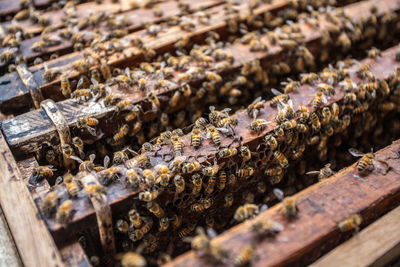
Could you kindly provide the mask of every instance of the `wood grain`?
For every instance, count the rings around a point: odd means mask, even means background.
[[[23,263],[27,266],[64,266],[62,260],[54,241],[44,223],[41,219],[37,217],[38,211],[33,201],[12,154],[8,147],[3,135],[1,133],[0,138],[0,149],[1,153],[0,168],[2,175],[0,178],[0,202]]]
[[[79,242],[75,242],[69,243],[60,248],[60,253],[63,260],[68,266],[73,267],[88,267],[92,266],[85,252]]]
[[[321,259],[310,265],[310,267],[351,266],[357,267],[366,266],[385,266],[393,260],[400,256],[400,229],[399,225],[400,219],[400,207],[398,207],[375,222],[346,242],[325,255]]]
[[[0,210],[0,266],[15,266],[22,267],[21,259],[20,258],[16,247],[3,213],[1,209]]]
[[[44,115],[42,110],[36,110],[16,117],[3,123],[2,128],[8,142],[14,153],[19,154],[29,153],[38,150],[43,143],[47,142],[56,136],[56,132],[54,127],[47,117]],[[234,56],[234,61],[230,68],[219,73],[232,73],[239,70],[245,63],[254,60],[260,60],[265,67],[272,61],[280,58],[288,50],[276,45],[272,45],[267,37],[263,35],[263,39],[270,45],[268,51],[256,52],[249,52],[249,46],[241,43],[236,43],[223,49]],[[69,99],[58,103],[59,109],[65,111],[65,116],[70,126],[73,126],[78,118],[89,116],[97,118],[109,118],[114,111],[113,108],[105,108],[102,102],[90,102],[79,105],[75,100]],[[305,37],[304,44],[313,48],[320,47],[319,43],[322,32],[330,25],[322,16],[320,19],[320,28],[315,29],[306,24],[300,23],[299,25]],[[361,2],[347,6],[343,9],[353,20],[357,21],[361,18],[360,14],[370,14],[371,7],[377,5],[375,0]],[[113,85],[112,90],[114,93],[121,94],[137,103],[141,104],[146,103],[146,94],[134,88],[126,91]],[[395,11],[400,9],[400,1],[394,0],[386,0],[379,5],[377,14],[383,14],[388,11]],[[164,95],[169,97],[180,87],[177,82],[166,89],[154,90],[156,95]],[[113,123],[118,124],[118,117],[101,124],[105,136],[112,134],[113,125],[108,123]],[[157,118],[157,114],[151,111],[151,105],[143,106],[145,115],[141,118],[144,122]],[[195,91],[198,86],[194,86],[205,78],[200,75],[192,81],[192,90]],[[182,101],[181,106],[171,109],[167,108],[166,113],[176,112],[177,108],[183,108],[187,102]],[[154,78],[148,80],[148,86],[152,88],[156,81]],[[206,70],[214,71],[215,64],[209,64]],[[171,80],[176,81],[180,72],[176,72]],[[164,41],[161,35],[158,39],[158,45]],[[161,105],[167,106],[166,102]]]
[[[384,160],[391,169],[385,174],[374,171],[362,179],[358,179],[353,176],[358,174],[355,164],[339,172],[332,177],[309,187],[293,196],[299,210],[298,218],[292,222],[288,222],[281,213],[281,208],[279,204],[260,214],[254,218],[236,226],[221,234],[212,240],[212,244],[221,246],[229,250],[232,256],[246,245],[256,244],[256,254],[251,264],[253,266],[305,266],[333,247],[345,236],[351,236],[339,232],[337,228],[338,223],[354,213],[361,213],[364,220],[363,227],[396,205],[400,204],[400,164],[398,151],[400,150],[400,139],[391,145],[375,153],[376,159]],[[275,239],[268,239],[259,240],[251,230],[252,225],[257,221],[270,219],[283,223],[284,229]],[[193,252],[188,252],[178,257],[165,266],[201,266],[208,265],[206,261],[200,258]],[[332,266],[347,266],[333,261]],[[362,256],[361,252],[357,256]]]

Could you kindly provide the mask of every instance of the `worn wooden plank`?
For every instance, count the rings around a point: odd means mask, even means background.
[[[60,248],[60,253],[63,260],[66,264],[67,266],[76,267],[88,267],[92,266],[85,252],[79,242],[76,242],[78,241],[67,244]]]
[[[21,267],[22,265],[21,260],[20,258],[13,239],[3,213],[1,209],[0,210],[0,266],[16,266]]]
[[[345,234],[338,232],[337,224],[354,213],[360,213],[364,219],[363,227],[395,205],[400,203],[400,183],[399,174],[400,168],[399,159],[400,141],[396,141],[391,145],[375,153],[376,159],[385,161],[391,169],[385,174],[374,171],[362,179],[354,178],[358,173],[355,164],[341,171],[329,179],[314,185],[293,196],[299,211],[297,219],[289,223],[283,216],[279,204],[260,214],[256,217],[230,229],[214,239],[212,244],[221,246],[230,251],[232,257],[246,245],[254,244],[256,251],[255,256],[252,261],[252,266],[303,266],[308,264],[323,253],[335,246],[338,239]],[[284,225],[284,230],[274,239],[258,239],[255,233],[251,231],[251,227],[256,222],[268,219],[274,220]],[[207,263],[199,258],[193,251],[180,256],[165,266],[199,266]],[[354,257],[351,266],[357,266],[356,261],[361,262],[362,248],[369,245],[364,238],[365,243],[362,247],[354,247]],[[341,262],[331,258],[333,261],[321,266],[340,266]],[[364,237],[355,236],[354,240]],[[389,225],[388,231],[394,227]],[[231,260],[227,266],[232,265]],[[359,266],[367,266],[361,263]],[[385,231],[383,226],[381,231]],[[386,239],[389,237],[380,237]]]
[[[13,149],[14,153],[21,154],[34,151],[40,148],[40,144],[49,140],[55,137],[55,130],[42,111],[38,110],[24,114],[13,119],[5,121],[2,126],[3,131],[11,148]],[[263,40],[270,45],[267,52],[250,52],[249,45],[238,43],[233,44],[223,49],[234,57],[234,61],[230,68],[223,71],[227,73],[235,71],[241,68],[244,63],[259,59],[265,67],[268,63],[284,54],[287,50],[280,46],[276,45],[272,45],[267,37],[263,36]],[[79,105],[73,100],[65,100],[57,104],[61,110],[65,110],[66,114],[66,118],[70,126],[73,126],[79,117],[92,116],[98,118],[104,118],[108,117],[112,114],[113,109],[105,108],[101,102],[90,102]],[[306,24],[300,23],[299,25],[305,37],[304,44],[311,47],[317,47],[322,33],[330,25],[322,16],[320,19],[320,28],[316,29]],[[356,21],[361,18],[359,10],[364,10],[367,15],[371,7],[376,5],[376,1],[364,1],[345,7],[344,10],[348,16]],[[115,93],[120,93],[140,104],[145,102],[146,94],[137,90],[121,90],[117,88],[118,86],[111,87]],[[388,11],[397,11],[400,7],[400,1],[395,1],[386,0],[378,6],[378,14],[382,14]],[[156,90],[154,94],[168,96],[172,95],[173,91],[179,89],[179,84],[176,82],[167,89]],[[106,126],[102,129],[106,136],[113,133],[109,130],[113,128],[106,124],[100,124]],[[147,109],[146,117],[142,118],[145,121],[153,118],[157,115],[151,112]],[[200,75],[193,80],[192,84],[198,84],[204,77]],[[207,70],[213,71],[216,64],[212,63],[206,66]],[[170,81],[176,81],[180,72],[176,72]],[[149,80],[147,85],[151,88],[156,81]],[[173,112],[177,109],[167,109],[166,112]],[[115,119],[111,121],[115,123],[119,121]],[[156,40],[162,43],[162,38]],[[192,90],[195,90],[195,85]]]
[[[360,66],[366,63],[370,65],[370,69],[377,79],[383,79],[387,78],[393,73],[396,68],[400,67],[400,62],[395,61],[395,54],[400,51],[400,47],[394,47],[383,52],[383,56],[377,59],[366,59],[353,66],[349,69],[350,78],[356,83],[361,81],[356,73]],[[80,207],[74,215],[72,222],[68,224],[67,228],[59,224],[52,218],[48,218],[47,222],[49,227],[56,239],[66,234],[70,234],[78,230],[89,226],[94,221],[94,212],[87,199],[76,199],[76,207]],[[254,149],[261,142],[266,134],[271,133],[276,125],[276,122],[268,124],[262,132],[258,135],[252,134],[248,127],[253,119],[248,116],[247,111],[241,111],[231,117],[238,119],[238,124],[235,128],[235,132],[236,136],[241,136],[241,143]],[[126,186],[123,181],[118,180],[107,187],[107,198],[110,206],[117,209],[128,204],[138,193],[144,189],[144,186],[137,189],[132,189]],[[212,141],[206,140],[202,142],[201,149],[197,150],[191,149],[191,135],[189,134],[180,139],[184,148],[182,154],[186,159],[192,160],[196,157],[199,163],[203,164],[210,159],[217,158],[216,154],[220,151],[215,149],[215,146]],[[307,84],[302,86],[296,91],[290,94],[293,104],[294,109],[298,110],[299,105],[305,105],[311,112],[315,111],[312,105],[312,100],[317,89],[316,86],[311,86]],[[163,145],[156,155],[150,157],[152,167],[158,164],[168,165],[171,160],[171,145]],[[268,101],[260,111],[259,119],[263,119],[267,121],[274,121],[277,114],[277,109],[270,106]],[[343,86],[335,85],[335,95],[331,96],[326,105],[330,105],[335,102],[340,104],[345,94]],[[221,147],[235,146],[234,137],[224,136],[221,135]],[[125,166],[133,166],[138,158],[134,158],[125,163]]]
[[[346,242],[325,255],[310,266],[314,267],[327,266],[385,266],[393,260],[400,256],[400,229],[399,225],[400,217],[400,207],[396,208],[375,222]]]
[[[7,16],[12,15],[16,13],[20,10],[20,2],[18,1],[0,1],[0,12],[1,20],[4,20]]]
[[[11,231],[16,244],[23,263],[30,266],[64,266],[54,241],[44,223],[41,219],[36,216],[38,212],[35,204],[32,199],[30,194],[11,152],[8,147],[3,135],[0,135],[0,148],[2,158],[0,162],[0,168],[2,175],[0,179],[0,202]]]

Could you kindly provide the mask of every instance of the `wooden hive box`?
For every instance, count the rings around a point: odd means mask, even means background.
[[[31,0],[24,4],[0,0],[0,38],[2,42],[0,68],[1,151],[0,204],[23,265],[31,266],[55,266],[128,265],[128,256],[135,256],[137,266],[143,256],[148,265],[166,264],[172,266],[239,265],[241,252],[248,247],[249,258],[241,263],[263,266],[309,265],[324,266],[334,263],[359,266],[388,264],[399,258],[399,229],[395,226],[400,214],[399,143],[400,132],[399,107],[400,77],[399,16],[400,0],[330,1],[236,1],[212,0],[190,1],[157,0],[145,2],[125,1],[82,1],[63,5],[55,1]],[[187,252],[197,227],[214,229],[219,235],[210,241],[211,250]],[[294,200],[298,213],[292,221],[283,215],[284,205],[277,200],[278,189]],[[360,163],[347,152],[350,147],[368,152],[372,147],[374,159],[366,162],[366,172],[359,171]],[[255,223],[272,221],[279,225],[276,236],[266,238],[254,232]],[[355,214],[362,216],[362,223],[344,233],[338,229],[338,224]],[[245,213],[246,220],[237,219],[238,210],[244,207],[254,207],[255,213]],[[194,148],[192,125],[198,126],[201,146]],[[219,259],[211,252],[218,247],[228,251],[227,256]],[[330,178],[306,173],[326,168]],[[66,177],[71,174],[79,192],[73,193]],[[183,129],[164,141],[160,136],[176,129]],[[206,128],[196,120],[204,115],[209,122]],[[62,220],[61,211],[70,202],[72,206]],[[140,214],[139,224],[130,215],[133,209]],[[111,158],[111,166],[100,166],[106,157]],[[357,226],[366,228],[351,238]],[[140,182],[135,186],[134,171],[140,176]],[[48,168],[46,173],[37,173],[40,168]],[[88,119],[90,127],[80,124]],[[285,93],[278,96],[276,88]]]

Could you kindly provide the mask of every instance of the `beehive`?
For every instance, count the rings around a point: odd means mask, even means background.
[[[400,54],[398,35],[400,29],[398,17],[400,2],[395,0],[375,1],[230,1],[206,0],[193,2],[160,0],[147,2],[113,1],[65,3],[39,1],[3,4],[0,33],[3,40],[0,85],[0,109],[3,113],[1,146],[3,158],[0,201],[23,262],[28,265],[140,265],[144,260],[150,265],[168,264],[181,266],[205,264],[304,265],[311,263],[349,237],[337,229],[338,223],[355,214],[362,217],[363,228],[398,204],[400,188],[398,176],[398,142],[400,127],[398,102]],[[186,253],[200,228],[219,233],[208,248]],[[270,220],[275,223],[277,235],[267,238],[254,232],[254,224]],[[293,198],[297,212],[289,221],[284,213],[286,199],[280,204],[278,197],[282,194]],[[370,161],[364,157],[360,162],[348,152],[349,148],[365,152],[382,149]],[[383,249],[383,255],[392,255],[392,247]],[[239,258],[246,247],[250,256]],[[208,245],[209,237],[200,235]]]

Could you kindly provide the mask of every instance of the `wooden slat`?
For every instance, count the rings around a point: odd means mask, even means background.
[[[173,49],[172,45],[184,36],[194,39],[200,39],[211,31],[216,31],[222,33],[227,31],[226,15],[222,7],[214,7],[216,13],[211,18],[208,25],[198,23],[192,32],[183,31],[179,26],[169,26],[166,24],[161,24],[162,30],[160,34],[156,37],[152,36],[145,30],[139,31],[128,35],[120,39],[122,43],[129,40],[132,36],[139,36],[148,48],[163,52]],[[122,54],[118,53],[107,58],[108,64],[112,66],[133,66],[137,65],[144,60],[143,53],[137,48],[128,46]],[[68,74],[69,79],[79,78],[79,73],[72,68],[72,62],[83,59],[83,52],[75,52],[47,62],[48,67],[57,67],[61,68],[63,73]],[[34,75],[36,81],[45,95],[53,95],[63,98],[58,90],[54,90],[54,86],[58,87],[60,82],[59,78],[49,83],[43,79],[44,64],[32,66],[30,70]],[[262,14],[268,11],[276,11],[280,10],[288,5],[287,0],[277,0],[270,4],[264,3],[254,10],[254,14]],[[23,95],[16,93],[12,95],[12,91],[8,93],[7,98],[2,98],[0,93],[0,107],[10,101],[14,103],[20,103],[23,107],[25,103],[15,100]],[[249,12],[247,4],[243,4],[238,7],[241,20],[245,20]],[[10,91],[9,87],[0,87],[0,89],[4,89]],[[88,48],[83,51],[91,51],[91,48]],[[3,82],[0,77],[0,84]]]
[[[400,229],[399,225],[400,219],[400,207],[398,207],[372,224],[349,240],[336,248],[311,265],[312,267],[347,266],[352,266],[356,267],[367,266],[385,266],[393,260],[400,257]]]
[[[376,159],[385,161],[391,169],[385,175],[374,171],[363,179],[358,179],[353,176],[358,174],[355,164],[341,171],[329,179],[314,185],[293,196],[299,209],[298,218],[290,223],[282,216],[280,204],[275,206],[252,219],[230,229],[214,239],[212,244],[221,246],[229,251],[233,257],[245,245],[255,244],[256,252],[251,266],[305,266],[325,252],[335,246],[339,238],[344,235],[337,230],[337,224],[354,213],[361,213],[364,219],[364,226],[395,205],[400,203],[400,181],[399,177],[400,167],[399,155],[400,141],[396,141],[391,145],[375,153]],[[271,219],[283,224],[284,230],[274,239],[267,239],[259,240],[251,230],[252,225],[257,221]],[[187,252],[165,266],[199,266],[206,263],[193,252]],[[358,246],[354,251],[354,261],[363,262],[360,258],[363,254]],[[353,264],[347,265],[337,261],[333,260],[328,264],[319,266],[358,266]],[[368,242],[364,242],[364,246],[368,246]],[[393,228],[389,225],[389,229]],[[367,266],[363,264],[359,266]]]
[[[22,267],[21,259],[20,258],[8,226],[3,213],[1,209],[0,210],[0,266],[11,266]]]
[[[60,249],[60,253],[63,260],[66,264],[67,266],[76,267],[88,267],[92,266],[85,252],[79,242],[74,242],[66,245],[61,248]]]
[[[41,110],[27,113],[4,122],[2,128],[8,142],[14,153],[21,154],[27,153],[38,150],[43,142],[50,140],[54,137],[56,133],[53,126],[46,117]],[[225,70],[226,73],[236,71],[246,63],[256,59],[261,60],[263,65],[266,66],[272,61],[282,56],[287,50],[277,45],[273,46],[265,36],[264,41],[270,44],[270,48],[267,52],[250,52],[249,46],[241,43],[236,43],[224,49],[230,54],[233,55],[235,60],[229,69]],[[70,99],[58,103],[60,109],[64,111],[67,120],[70,126],[73,126],[79,117],[92,116],[98,118],[105,118],[110,116],[113,112],[113,108],[105,108],[101,102],[91,102],[78,105],[75,100]],[[320,20],[320,29],[315,29],[305,24],[299,24],[303,34],[305,35],[305,45],[311,47],[318,47],[321,34],[330,24],[322,17]],[[364,14],[368,14],[371,7],[376,5],[376,1],[371,0],[357,3],[344,8],[345,13],[356,21],[361,18],[359,10],[363,10]],[[137,90],[121,90],[117,88],[119,86],[113,86],[112,90],[116,93],[122,94],[127,98],[133,99],[135,103],[144,103],[146,99],[145,93]],[[388,11],[397,11],[400,7],[400,1],[386,0],[378,6],[378,14],[382,14]],[[180,87],[176,83],[167,89],[156,90],[154,94],[169,96]],[[153,120],[157,115],[153,112],[145,110],[145,116],[141,119],[144,121]],[[105,123],[102,125],[105,136],[112,134],[113,125]],[[204,78],[200,76],[192,80],[192,84],[197,84]],[[210,63],[206,70],[214,70],[215,63]],[[175,112],[179,107],[165,110],[169,113]],[[150,88],[156,81],[154,79],[147,82]],[[177,71],[171,81],[176,81],[179,73]],[[117,118],[110,123],[118,124]],[[179,108],[183,108],[184,104],[183,100]],[[163,38],[157,40],[161,43]]]
[[[120,13],[118,16],[124,16],[130,24],[127,27],[123,28],[129,32],[136,31],[143,28],[146,23],[158,23],[163,21],[170,16],[178,15],[183,12],[178,7],[178,1],[166,1],[159,4],[160,8],[165,11],[161,17],[156,16],[151,8],[141,8]],[[20,52],[26,59],[28,63],[32,63],[33,59],[37,57],[44,57],[56,52],[59,56],[73,51],[73,45],[71,41],[64,38],[60,45],[53,46],[46,48],[40,52],[31,51],[31,46],[36,42],[41,40],[47,36],[51,37],[58,36],[62,29],[61,29],[45,35],[36,36],[32,38],[21,41]],[[190,2],[188,12],[194,12],[194,11],[212,7],[224,3],[224,0],[200,0],[202,1]],[[111,31],[107,29],[105,21],[101,21],[96,27],[103,30],[103,35]],[[79,32],[89,39],[89,36],[93,36],[93,30],[83,30]],[[0,70],[5,68],[8,64],[4,63],[0,63]],[[120,9],[113,9],[108,11],[108,14],[117,12]],[[218,6],[216,10],[220,10],[223,8]],[[0,53],[6,49],[4,48],[0,49]],[[215,10],[211,8],[210,12],[215,12]],[[95,5],[96,8],[99,5]]]
[[[383,56],[377,59],[366,59],[353,66],[349,69],[350,78],[356,83],[361,81],[356,73],[359,67],[363,64],[369,64],[371,71],[377,79],[386,79],[394,72],[396,68],[400,67],[400,63],[395,60],[396,53],[400,51],[400,47],[394,47],[383,52]],[[94,210],[86,199],[76,199],[76,206],[82,208],[75,213],[72,221],[68,226],[68,231],[65,231],[64,227],[51,218],[48,218],[47,223],[49,227],[56,239],[87,227],[94,222]],[[247,111],[242,111],[231,116],[238,119],[238,124],[235,128],[236,136],[242,136],[241,144],[254,148],[262,141],[264,136],[272,131],[276,125],[276,121],[267,125],[265,130],[258,135],[252,134],[248,128],[253,119],[248,116]],[[123,181],[118,180],[107,187],[107,198],[109,203],[112,208],[119,208],[131,204],[132,198],[136,196],[144,187],[134,190],[126,187]],[[191,137],[190,134],[181,138],[184,148],[182,154],[187,159],[192,159],[196,157],[200,164],[204,164],[208,160],[216,157],[217,151],[212,141],[206,140],[202,142],[201,149],[195,150],[191,149]],[[295,110],[297,110],[300,104],[305,105],[312,112],[316,110],[312,107],[312,100],[317,89],[316,86],[311,86],[307,84],[302,86],[296,91],[290,94]],[[171,158],[171,145],[163,145],[156,155],[151,155],[151,163],[153,167],[159,164],[168,165]],[[270,106],[268,101],[260,111],[259,119],[263,119],[267,121],[274,121],[277,114],[277,109]],[[335,102],[339,103],[343,98],[345,94],[344,90],[342,86],[336,86],[334,95],[328,100],[326,105],[328,106]],[[234,138],[221,135],[221,143],[220,147],[236,146]],[[135,163],[136,157],[125,163],[126,166]]]
[[[64,266],[58,250],[43,221],[37,217],[38,211],[35,204],[32,199],[12,154],[8,147],[3,135],[1,133],[0,138],[0,149],[1,153],[0,168],[2,175],[0,179],[0,202],[22,260],[26,266]]]

